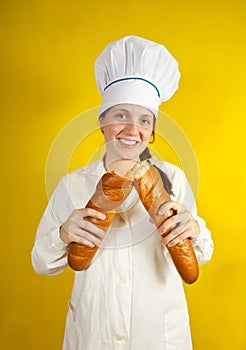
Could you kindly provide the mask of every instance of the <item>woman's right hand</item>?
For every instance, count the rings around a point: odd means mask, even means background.
[[[60,237],[64,243],[68,244],[74,242],[80,243],[85,245],[89,247],[100,246],[101,242],[105,235],[105,232],[94,224],[84,219],[89,216],[99,220],[105,220],[106,216],[103,214],[91,208],[80,208],[82,209],[77,209],[72,212],[68,219],[64,222],[60,228]]]

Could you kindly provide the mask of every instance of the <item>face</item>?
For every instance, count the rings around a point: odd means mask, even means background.
[[[140,155],[147,146],[153,131],[154,123],[154,114],[146,108],[135,105],[127,104],[119,104],[109,109],[101,119],[100,117],[100,125],[103,132],[106,144],[106,159],[113,161],[119,159],[129,159],[138,160]]]

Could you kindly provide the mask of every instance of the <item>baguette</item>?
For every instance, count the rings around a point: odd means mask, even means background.
[[[127,178],[123,177],[112,171],[104,174],[97,185],[96,190],[86,206],[88,208],[92,208],[106,215],[106,220],[101,220],[90,217],[84,219],[91,222],[106,232],[115,217],[117,208],[118,208],[131,191],[133,186],[133,182]],[[68,264],[73,270],[80,271],[88,268],[98,249],[98,245],[92,248],[76,242],[69,243],[68,254]]]
[[[127,176],[130,178],[135,180],[135,185],[139,193],[139,196],[146,210],[156,225],[158,227],[170,217],[177,213],[171,208],[165,215],[158,215],[157,212],[160,206],[165,202],[170,200],[170,196],[163,187],[163,183],[160,175],[157,169],[147,161],[142,161],[136,165],[133,169],[128,172]],[[184,282],[188,284],[194,283],[197,279],[199,275],[199,271],[198,264],[190,238],[183,241],[172,247],[167,247],[176,268]],[[164,234],[166,235],[172,230],[170,230]]]

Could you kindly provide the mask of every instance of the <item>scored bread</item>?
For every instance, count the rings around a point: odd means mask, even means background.
[[[139,196],[146,210],[149,214],[156,226],[158,227],[164,223],[169,218],[177,213],[171,209],[164,215],[157,215],[158,210],[163,203],[170,200],[170,196],[164,188],[162,180],[158,170],[151,164],[147,160],[139,162],[133,169],[129,171],[127,175],[131,180],[135,180],[135,186],[138,190]],[[185,283],[190,284],[195,282],[199,275],[199,271],[197,259],[190,239],[186,239],[172,247],[166,246],[169,252],[176,268]],[[165,233],[166,236],[171,230]]]

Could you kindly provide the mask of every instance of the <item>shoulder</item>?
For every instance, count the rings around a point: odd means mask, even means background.
[[[91,163],[91,164],[81,167],[66,174],[61,178],[57,185],[56,190],[62,190],[62,191],[74,188],[76,191],[79,185],[80,189],[81,187],[86,186],[84,185],[91,182],[93,183],[97,183],[98,179],[102,176],[105,171],[103,164],[103,161],[100,159],[99,161]]]
[[[152,164],[156,166],[164,172],[165,172],[171,182],[172,182],[178,178],[180,178],[180,179],[185,177],[185,175],[182,169],[176,165],[173,164],[165,161],[161,161],[154,158]]]
[[[173,194],[171,197],[172,199],[182,203],[184,202],[184,199],[189,197],[189,203],[190,202],[194,202],[192,201],[194,200],[190,201],[190,198],[193,198],[192,192],[190,188],[190,186],[186,178],[184,171],[179,167],[178,166],[168,162],[156,160],[154,164],[162,170],[167,176],[172,185],[172,190]]]
[[[92,163],[85,166],[81,167],[66,174],[63,178],[69,181],[74,181],[72,180],[80,179],[85,177],[96,176],[101,176],[105,171],[102,159],[100,159],[97,161]]]
[[[75,208],[84,206],[90,196],[94,193],[98,180],[102,176],[102,172],[105,171],[103,166],[103,162],[98,161],[77,169],[68,173],[62,177],[54,191],[52,195],[51,200],[55,201],[59,200],[61,202],[71,202]]]

